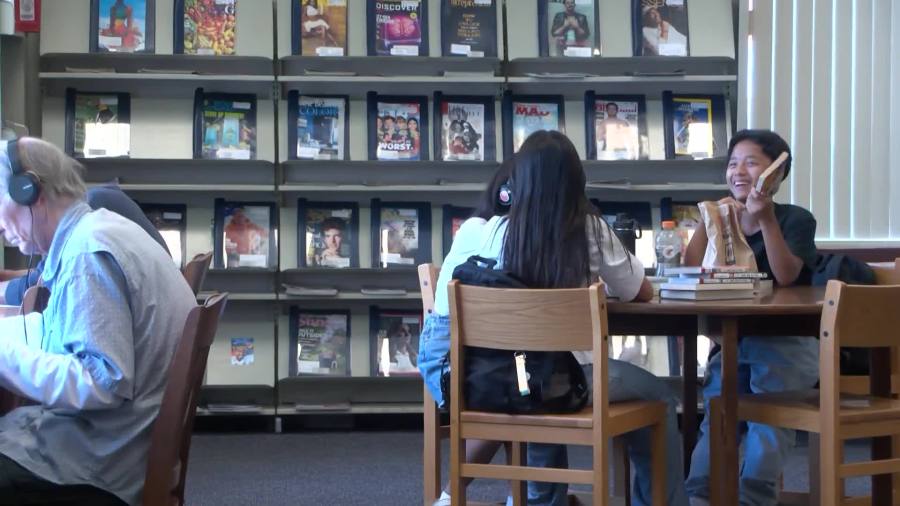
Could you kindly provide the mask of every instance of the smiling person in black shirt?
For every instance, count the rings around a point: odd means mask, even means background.
[[[772,198],[778,190],[778,184],[769,195],[755,190],[759,175],[783,152],[791,153],[787,142],[774,132],[766,130],[742,130],[732,138],[729,147],[726,180],[732,195],[719,202],[733,203],[738,213],[742,230],[754,253],[759,270],[766,273],[780,286],[809,284],[816,257],[815,237],[816,221],[812,214],[799,206],[775,203]],[[813,388],[818,378],[818,342],[808,337],[759,338],[742,335],[739,352],[739,393],[773,392]],[[745,444],[740,481],[740,501],[742,505],[765,506],[776,504],[776,485],[793,438],[793,431],[750,423],[746,427]],[[709,497],[709,426],[708,412],[701,427],[701,435],[693,454],[691,469],[686,486],[692,505],[706,505]],[[699,223],[685,254],[685,265],[700,265],[708,243],[705,224]],[[719,395],[721,390],[721,354],[715,353],[708,364],[704,388],[704,399]],[[791,168],[790,155],[783,165],[782,180],[788,176]]]

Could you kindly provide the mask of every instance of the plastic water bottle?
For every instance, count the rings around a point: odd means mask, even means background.
[[[662,221],[662,230],[656,239],[657,272],[657,276],[663,277],[667,276],[666,269],[670,267],[678,267],[681,263],[682,239],[676,231],[674,221]]]

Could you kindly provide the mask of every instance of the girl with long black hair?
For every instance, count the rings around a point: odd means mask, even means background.
[[[472,218],[463,224],[442,267],[436,288],[435,309],[426,321],[421,338],[419,367],[435,399],[442,401],[439,385],[440,365],[435,363],[436,353],[442,357],[450,345],[448,286],[454,268],[473,254],[497,261],[497,266],[518,277],[530,288],[564,288],[585,287],[599,279],[605,283],[608,296],[626,300],[646,301],[652,298],[652,287],[645,278],[642,263],[624,248],[609,226],[602,220],[585,195],[585,176],[577,151],[569,139],[559,132],[538,131],[529,136],[515,156],[507,181],[499,187],[495,198],[509,213],[488,218]],[[682,455],[675,411],[675,396],[658,378],[637,366],[616,360],[609,360],[609,398],[611,402],[630,400],[662,400],[669,404],[667,426],[667,504],[673,506],[688,505],[682,479]],[[630,456],[635,468],[633,499],[635,505],[650,505],[650,431],[644,429],[627,435]],[[567,504],[567,484],[530,482],[528,487],[529,505],[563,506]],[[567,467],[566,447],[560,445],[528,444],[528,466]],[[584,352],[575,354],[589,379],[592,372],[592,355]]]

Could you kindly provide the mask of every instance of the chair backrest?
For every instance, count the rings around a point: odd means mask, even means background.
[[[224,310],[228,293],[212,295],[204,305],[196,307],[190,311],[184,329],[169,370],[168,380],[159,413],[152,430],[146,478],[143,493],[143,505],[179,505],[183,503],[184,486],[194,417],[209,350],[214,339],[220,316]]]
[[[182,268],[182,274],[195,295],[200,292],[207,273],[209,269],[212,257],[212,252],[202,254],[198,254]]]
[[[872,266],[872,268],[875,273],[876,281],[876,285],[896,285],[900,284],[900,258],[895,259],[893,267]]]
[[[455,279],[449,285],[451,328],[451,364],[465,363],[465,348],[471,346],[516,351],[593,351],[594,370],[592,378],[595,421],[605,416],[608,404],[607,390],[608,326],[605,291],[602,283],[595,283],[588,288],[574,289],[501,289],[462,285]],[[461,397],[464,390],[462,367],[451,367],[451,420],[457,419],[465,404]]]
[[[510,350],[537,351],[585,351],[593,349],[595,333],[601,330],[593,328],[592,318],[595,312],[602,313],[605,321],[605,295],[600,284],[592,285],[590,289],[498,289],[464,285],[452,280],[449,291],[452,320],[461,345]],[[599,302],[596,307],[590,293],[598,291]]]
[[[423,316],[426,317],[433,312],[435,300],[435,289],[439,273],[439,269],[431,263],[418,265],[418,272],[420,289],[423,308]]]

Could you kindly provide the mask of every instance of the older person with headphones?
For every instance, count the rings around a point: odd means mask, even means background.
[[[135,223],[104,209],[92,211],[85,201],[85,185],[80,175],[81,166],[53,145],[39,139],[25,138],[0,146],[0,229],[7,241],[27,255],[42,255],[46,259],[40,282],[51,291],[43,316],[20,332],[12,325],[0,337],[0,386],[39,404],[21,407],[0,418],[0,504],[138,504],[143,485],[152,425],[159,412],[171,360],[188,314],[196,301],[170,257]]]

